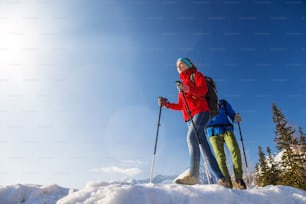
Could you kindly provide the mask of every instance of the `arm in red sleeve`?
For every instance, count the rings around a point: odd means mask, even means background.
[[[173,110],[182,110],[183,104],[180,97],[178,95],[178,103],[168,103],[166,107]]]

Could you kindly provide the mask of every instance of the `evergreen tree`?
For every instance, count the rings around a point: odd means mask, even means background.
[[[277,149],[283,152],[282,154],[281,169],[282,173],[280,177],[279,184],[283,185],[287,185],[299,188],[305,188],[304,182],[305,183],[303,175],[304,174],[298,164],[296,153],[293,151],[294,147],[297,143],[295,136],[295,130],[292,126],[288,125],[288,123],[285,117],[277,106],[274,104],[272,105],[273,115],[273,120],[276,126],[274,131],[276,136],[274,140],[276,144]]]
[[[275,129],[274,133],[275,131],[276,136],[274,140],[276,144],[276,148],[281,151],[286,150],[291,148],[292,140],[294,139],[294,135],[295,131],[292,127],[288,125],[288,123],[285,118],[285,117],[275,104],[272,104],[273,116],[273,121],[275,124],[276,125]]]
[[[295,163],[296,163],[298,167],[297,169],[297,173],[301,175],[299,176],[303,179],[302,180],[300,183],[300,188],[306,190],[306,136],[302,130],[301,126],[300,128],[299,126],[298,131],[299,133],[296,148],[295,147],[296,152]]]
[[[258,149],[259,160],[259,164],[256,165],[256,184],[260,186],[264,186],[269,185],[268,177],[268,167],[265,155],[263,151],[262,150],[261,146],[259,146]]]
[[[277,185],[279,182],[279,178],[280,172],[278,168],[276,163],[275,162],[271,152],[271,150],[268,146],[267,148],[268,158],[267,160],[268,164],[267,176],[268,174],[268,183],[273,185]]]
[[[306,136],[303,131],[301,127],[298,128],[299,135],[298,140],[299,150],[303,156],[306,156],[305,153],[306,155]]]

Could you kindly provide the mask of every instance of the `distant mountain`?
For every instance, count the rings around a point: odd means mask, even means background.
[[[171,184],[173,181],[177,176],[175,175],[157,175],[152,179],[152,183],[157,184]],[[145,184],[150,182],[150,178],[142,179],[126,178],[121,181],[133,184]]]
[[[157,184],[171,184],[176,178],[181,177],[186,174],[189,170],[190,169],[187,169],[179,175],[157,175],[153,177],[152,182],[152,183]],[[151,182],[149,178],[144,179],[140,179],[126,178],[122,181],[134,184],[143,184]],[[204,167],[201,166],[200,169],[200,182],[203,184],[208,184],[207,178]],[[216,183],[214,178],[212,178],[213,182],[211,183]]]

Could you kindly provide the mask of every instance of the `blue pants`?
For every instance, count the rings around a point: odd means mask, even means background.
[[[193,116],[193,121],[196,127],[203,152],[208,161],[210,167],[213,172],[217,178],[217,179],[224,178],[224,176],[221,171],[213,154],[207,141],[205,134],[204,129],[209,119],[209,113],[207,112],[202,112],[197,114]],[[189,150],[190,158],[190,172],[193,176],[198,178],[199,176],[200,158],[200,152],[199,141],[198,141],[194,127],[191,121],[188,122],[187,142]]]

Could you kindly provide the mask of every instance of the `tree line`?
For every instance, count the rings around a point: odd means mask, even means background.
[[[290,186],[301,189],[306,190],[306,136],[301,127],[295,128],[289,124],[284,115],[278,107],[273,103],[272,106],[273,117],[273,121],[275,124],[275,136],[274,141],[276,145],[276,148],[279,152],[281,159],[275,161],[275,157],[272,155],[270,147],[266,147],[266,155],[264,151],[260,145],[258,148],[259,160],[255,168],[255,183],[257,186],[276,185],[283,185]]]

